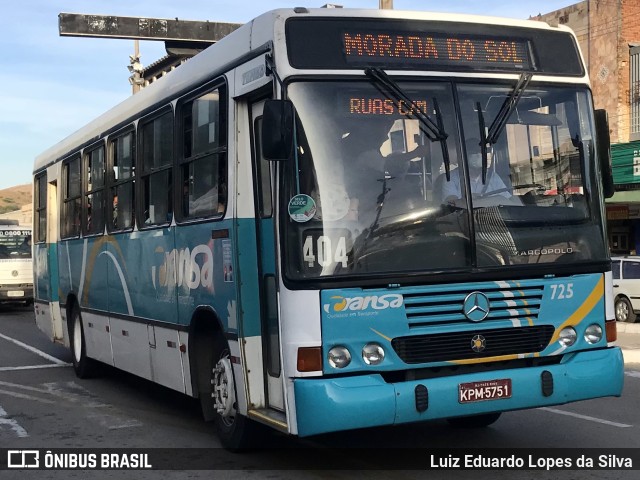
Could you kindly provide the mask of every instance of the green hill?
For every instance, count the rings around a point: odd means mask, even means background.
[[[22,206],[32,202],[32,184],[26,184],[24,185],[20,185],[0,190],[0,214],[16,210],[20,210]]]

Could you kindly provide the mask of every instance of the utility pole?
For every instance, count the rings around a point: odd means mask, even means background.
[[[138,93],[144,84],[144,79],[142,75],[144,71],[144,67],[140,61],[139,40],[135,39],[134,42],[134,54],[129,56],[130,60],[130,64],[127,68],[131,74],[129,81],[132,86],[132,94]]]
[[[393,0],[379,0],[379,9],[393,9]]]

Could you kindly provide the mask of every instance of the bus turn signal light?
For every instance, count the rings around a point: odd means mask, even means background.
[[[322,351],[321,347],[299,347],[297,357],[297,371],[303,372],[322,371]]]
[[[615,342],[617,339],[617,330],[616,323],[615,319],[610,321],[605,321],[605,323],[606,339],[608,343]]]

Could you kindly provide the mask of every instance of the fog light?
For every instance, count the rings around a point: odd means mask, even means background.
[[[378,344],[374,343],[370,343],[365,345],[362,351],[362,357],[364,361],[367,365],[377,365],[381,363],[384,359],[385,353],[383,348]]]
[[[596,324],[592,324],[586,328],[584,336],[585,340],[590,344],[594,344],[600,342],[603,336],[603,331],[600,325]]]
[[[330,365],[334,368],[344,368],[350,364],[351,360],[351,355],[346,347],[342,346],[337,346],[330,349],[328,353],[328,360]]]
[[[574,328],[570,327],[565,327],[567,328],[562,329],[559,335],[559,341],[562,346],[569,347],[575,343],[577,338],[577,334]]]

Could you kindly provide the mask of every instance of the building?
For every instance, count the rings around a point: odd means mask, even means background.
[[[573,29],[578,37],[591,80],[595,107],[607,110],[609,118],[612,147],[612,160],[616,193],[612,198],[607,200],[607,221],[609,242],[612,253],[620,254],[640,252],[640,0],[586,0],[549,13],[536,15],[530,18],[554,24],[564,24]]]
[[[32,225],[32,221],[33,213],[32,205],[30,202],[29,204],[23,205],[20,210],[11,211],[0,215],[0,219],[18,220],[19,225],[30,226]]]

